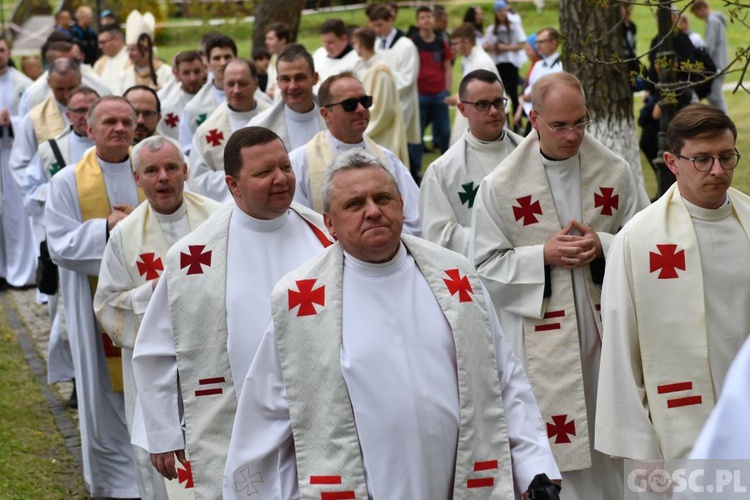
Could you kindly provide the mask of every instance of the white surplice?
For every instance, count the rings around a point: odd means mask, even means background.
[[[403,230],[408,234],[419,236],[421,232],[418,209],[419,199],[419,189],[406,166],[390,151],[378,145],[381,152],[388,160],[387,167],[395,178],[404,201],[404,209],[405,217]],[[296,178],[297,187],[295,192],[294,201],[313,209],[313,205],[305,145],[290,152],[289,156]],[[334,159],[339,155],[356,148],[367,148],[364,139],[361,143],[351,144],[343,143],[337,139],[328,131],[325,136]]]
[[[315,104],[312,110],[305,113],[299,113],[286,106],[280,99],[270,107],[249,121],[247,126],[263,126],[275,132],[281,139],[289,152],[307,143],[320,131],[326,129],[325,121],[321,118],[319,106]]]
[[[413,259],[402,245],[393,260],[382,264],[366,263],[344,254],[341,367],[353,410],[366,476],[368,492],[372,498],[449,500],[452,494],[459,422],[459,398],[455,342],[449,325],[433,293]],[[239,404],[225,474],[224,498],[243,498],[244,490],[238,492],[235,483],[259,470],[264,481],[261,499],[298,498],[297,473],[289,411],[272,322],[268,327],[249,372]],[[550,478],[560,478],[550,451],[537,407],[521,364],[512,352],[493,311],[487,310],[494,341],[502,399],[508,430],[516,492],[525,491],[533,476],[544,471]]]
[[[495,204],[490,188],[485,181],[481,186],[474,209],[472,222],[474,227],[469,253],[475,256],[479,247],[483,255],[489,248],[495,248],[499,254],[487,262],[481,275],[493,298],[498,315],[514,352],[522,361],[527,359],[523,326],[524,317],[538,317],[545,299],[544,243],[513,248],[505,235],[507,231],[495,208],[484,208],[485,203],[491,207]],[[617,499],[623,497],[623,464],[593,449],[593,437],[601,345],[599,334],[591,309],[582,268],[572,270],[574,300],[577,318],[584,391],[589,429],[591,448],[592,468],[563,472],[564,498],[586,500],[596,498]],[[580,165],[578,155],[566,160],[558,161],[542,159],[561,229],[572,219],[582,222]],[[637,211],[637,197],[631,196],[620,205],[628,221]],[[597,231],[605,257],[614,235]],[[629,175],[629,193],[637,193],[636,180]]]
[[[351,45],[347,45],[349,52],[342,56],[334,57],[330,57],[324,47],[318,47],[312,54],[315,69],[320,79],[314,89],[316,95],[320,86],[328,77],[339,74],[343,72],[351,72],[359,79],[363,64],[363,61]]]
[[[602,297],[602,315],[605,322],[605,335],[599,386],[601,402],[598,409],[601,419],[597,425],[597,447],[608,453],[635,459],[657,459],[662,457],[657,435],[649,415],[649,402],[646,396],[641,359],[645,353],[641,353],[634,295],[638,293],[633,284],[633,275],[630,264],[630,225],[626,225],[613,241],[608,258]],[[698,242],[705,300],[705,316],[709,366],[715,398],[719,398],[727,371],[750,329],[750,243],[729,203],[713,211],[694,205],[682,198],[690,215]],[[668,313],[665,311],[665,328],[669,328]],[[689,288],[685,293],[700,293]]]
[[[90,277],[98,275],[107,240],[107,219],[93,219],[82,222],[74,166],[69,166],[54,177],[50,184],[45,211],[48,246],[53,259],[60,267],[60,285],[63,296],[71,298],[64,303],[77,384],[81,445],[85,480],[92,497],[108,497],[133,498],[138,496],[133,455],[126,423],[123,394],[112,392],[101,337],[93,313]],[[113,164],[98,159],[102,170],[110,206],[117,204],[138,205],[139,201],[129,161]]]
[[[277,219],[261,220],[250,217],[235,206],[229,224],[227,267],[226,313],[228,332],[227,349],[236,395],[240,394],[248,370],[270,317],[271,290],[280,278],[323,248],[305,220],[295,212],[289,211]],[[146,436],[133,436],[134,443],[153,453],[161,453],[185,448],[181,422],[181,396],[178,384],[173,325],[171,320],[168,290],[168,278],[165,273],[159,281],[145,314],[136,342],[133,359],[135,376],[142,408]]]
[[[385,49],[382,48],[380,43],[376,43],[375,49],[377,53],[381,55],[383,61],[389,66],[393,73],[400,98],[399,104],[403,113],[407,139],[408,144],[417,144],[421,142],[420,133],[420,120],[417,84],[420,65],[419,52],[414,42],[399,31],[400,36]],[[394,36],[398,30],[394,29],[389,37]]]
[[[185,106],[179,119],[178,129],[179,140],[184,152],[189,155],[193,136],[200,123],[208,117],[220,104],[226,100],[226,95],[223,88],[217,88],[212,80],[205,84]]]

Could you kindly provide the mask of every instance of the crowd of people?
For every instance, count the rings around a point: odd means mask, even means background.
[[[167,64],[156,56],[153,17],[133,10],[123,31],[116,21],[93,32],[90,8],[57,13],[55,31],[41,51],[46,71],[34,81],[8,65],[11,46],[0,38],[0,120],[2,144],[1,276],[12,286],[36,285],[50,309],[49,383],[75,379],[85,483],[93,498],[365,498],[412,499],[489,498],[623,499],[625,460],[687,458],[728,379],[736,399],[748,391],[741,366],[726,375],[750,328],[750,198],[729,186],[739,161],[736,127],[720,105],[694,103],[684,106],[670,124],[664,162],[677,181],[652,205],[643,187],[642,173],[586,132],[591,122],[583,86],[560,62],[558,30],[546,27],[528,38],[506,0],[495,1],[492,23],[484,29],[481,7],[472,7],[461,25],[448,32],[446,10],[419,6],[409,34],[395,28],[396,8],[382,3],[367,7],[367,26],[351,28],[338,18],[323,22],[317,51],[293,42],[290,27],[276,22],[266,29],[264,46],[241,58],[235,40],[214,32]],[[733,454],[720,421],[731,411],[714,414],[695,454]],[[423,169],[424,137],[429,124],[439,158]],[[528,58],[534,62],[524,83],[518,73]],[[455,94],[452,64],[463,65]],[[453,125],[447,107],[457,107]]]

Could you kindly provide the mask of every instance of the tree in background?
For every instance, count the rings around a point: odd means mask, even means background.
[[[272,23],[277,22],[282,22],[287,24],[291,28],[292,34],[290,42],[296,41],[301,17],[301,12],[305,5],[305,0],[290,0],[286,1],[272,0],[260,0],[256,5],[254,14],[255,16],[253,36],[253,48],[265,46],[265,37],[266,27]]]

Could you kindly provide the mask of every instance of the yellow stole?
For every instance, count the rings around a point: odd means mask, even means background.
[[[111,207],[107,193],[103,174],[96,157],[96,148],[91,148],[75,166],[75,174],[82,222],[93,219],[107,218],[111,212]],[[123,392],[123,379],[121,359],[121,350],[114,345],[108,335],[102,330],[100,332],[109,373],[112,392]],[[97,289],[98,277],[90,277],[90,281],[93,297]],[[142,190],[138,187],[137,192],[140,203],[146,199]]]
[[[50,96],[33,108],[30,112],[38,145],[57,136],[65,130],[65,121],[63,116],[55,99],[54,94]]]
[[[328,142],[328,131],[321,131],[312,138],[305,146],[305,152],[309,178],[313,209],[320,213],[323,213],[322,186],[324,177],[327,170],[333,162],[332,149]],[[388,160],[375,142],[364,134],[363,138],[366,150],[376,155],[390,171]]]

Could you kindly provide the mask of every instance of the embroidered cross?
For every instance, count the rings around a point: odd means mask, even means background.
[[[325,284],[314,290],[312,290],[317,280],[313,279],[295,280],[299,291],[295,291],[291,289],[288,290],[289,311],[298,305],[300,306],[297,313],[298,317],[318,314],[313,303],[325,307]]]
[[[250,472],[249,465],[240,471],[240,474],[243,480],[239,482],[235,481],[235,489],[238,493],[246,489],[246,496],[252,496],[253,494],[260,493],[255,483],[262,483],[264,482],[261,471],[256,472],[251,475]],[[250,490],[251,487],[253,491]]]
[[[170,112],[166,116],[164,120],[167,125],[171,128],[172,128],[176,127],[179,121],[179,117],[175,114]]]
[[[182,252],[180,254],[180,268],[183,269],[189,266],[187,273],[187,275],[198,274],[203,274],[202,264],[210,267],[211,263],[211,250],[203,252],[205,245],[189,245],[188,248],[189,254]]]
[[[468,208],[472,208],[479,186],[474,187],[474,182],[470,182],[460,185],[464,189],[458,193],[458,195],[462,205],[467,204]]]
[[[155,258],[155,253],[143,253],[138,257],[142,260],[136,262],[139,274],[145,277],[146,280],[152,280],[158,278],[160,275],[159,271],[163,271],[163,264],[161,258]]]
[[[58,162],[55,162],[51,164],[50,172],[50,176],[52,177],[62,169],[59,164]]]
[[[178,483],[181,484],[184,482],[186,483],[184,487],[185,489],[189,489],[194,487],[191,465],[189,461],[185,465],[185,469],[177,468],[178,476]]]
[[[684,250],[677,251],[677,245],[673,244],[656,244],[659,253],[649,252],[650,272],[660,271],[657,279],[673,279],[679,277],[676,269],[686,270],[685,254]]]
[[[452,296],[459,294],[459,302],[472,302],[472,298],[470,294],[474,293],[467,276],[461,276],[459,269],[444,270],[445,274],[451,279],[443,278],[443,279],[449,291]]]
[[[559,444],[570,443],[571,441],[568,435],[576,435],[574,420],[567,421],[567,415],[553,415],[551,418],[553,422],[552,424],[548,422],[546,424],[549,438],[555,438],[554,444]]]
[[[523,225],[526,226],[539,222],[535,215],[541,215],[543,214],[541,206],[539,201],[531,202],[532,195],[521,197],[516,199],[520,206],[513,206],[513,211],[516,222],[523,218]]]
[[[200,126],[206,119],[207,118],[207,114],[205,113],[201,114],[200,114],[196,120],[196,127]]]
[[[223,132],[218,131],[218,129],[210,130],[206,137],[206,141],[213,146],[219,146],[224,138]]]
[[[609,216],[613,215],[612,209],[618,210],[619,206],[619,195],[614,195],[614,188],[608,187],[599,187],[601,194],[597,193],[594,194],[594,202],[595,208],[602,207],[601,214]]]

